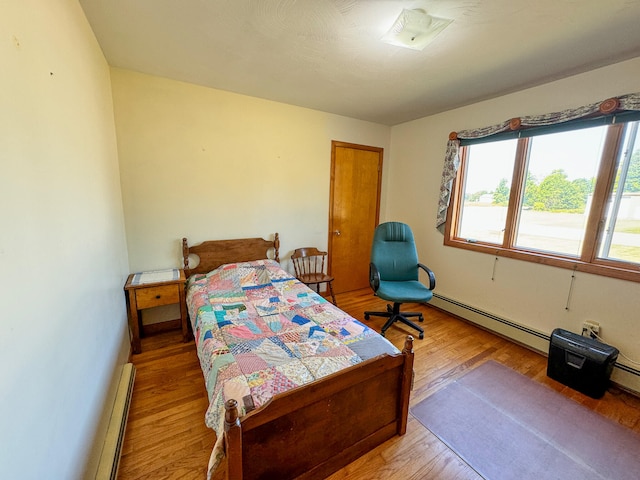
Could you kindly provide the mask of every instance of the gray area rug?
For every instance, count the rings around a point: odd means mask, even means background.
[[[563,479],[614,479],[640,479],[640,435],[598,414],[552,390],[498,363],[489,361],[412,407],[411,412],[422,424],[447,445],[481,476],[490,480],[516,479],[520,480]]]

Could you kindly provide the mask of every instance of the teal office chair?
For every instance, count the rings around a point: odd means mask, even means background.
[[[388,328],[397,321],[401,322],[417,330],[420,339],[424,339],[424,331],[422,327],[410,321],[408,317],[417,317],[421,323],[424,319],[422,313],[416,312],[400,312],[401,303],[424,303],[430,301],[435,284],[435,275],[430,269],[418,262],[417,252],[412,231],[408,225],[397,222],[388,222],[379,225],[374,233],[370,265],[370,284],[376,296],[393,303],[393,307],[387,303],[387,311],[383,312],[366,311],[364,316],[366,321],[372,316],[380,316],[389,318],[380,331],[383,336]],[[419,268],[428,274],[429,281],[428,287],[419,281]]]

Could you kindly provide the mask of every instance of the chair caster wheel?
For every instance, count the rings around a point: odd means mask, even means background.
[[[380,332],[380,335],[383,337],[385,337],[385,332],[383,331],[384,332]]]
[[[365,320],[369,320],[370,316],[367,314],[365,314],[364,317]]]
[[[422,322],[424,321],[424,317],[422,316],[423,315],[419,316],[419,321]]]
[[[420,333],[419,335],[419,339],[422,339],[420,340],[424,339],[424,333]]]

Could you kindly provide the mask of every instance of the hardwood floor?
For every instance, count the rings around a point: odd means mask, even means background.
[[[118,479],[124,480],[147,479],[206,479],[206,466],[216,434],[204,425],[204,416],[208,403],[194,343],[182,343],[180,330],[142,338],[142,353],[132,357],[137,370],[135,385],[122,453]],[[484,362],[493,359],[563,394],[640,434],[640,399],[613,387],[599,400],[592,399],[547,378],[545,357],[429,306],[406,305],[405,310],[422,310],[424,314],[425,338],[414,342],[415,360],[415,378],[411,401],[413,405]],[[390,440],[329,477],[330,480],[448,479],[473,480],[482,478],[409,414],[407,434]],[[385,309],[385,303],[373,296],[369,289],[337,295],[338,306],[351,315],[379,331],[385,319],[373,317],[364,322],[363,311]],[[412,333],[399,325],[387,330],[387,338],[401,349],[407,333]],[[222,479],[225,471],[218,471],[214,480]]]

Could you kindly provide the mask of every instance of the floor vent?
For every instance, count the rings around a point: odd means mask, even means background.
[[[96,480],[114,480],[116,479],[125,432],[135,377],[135,366],[131,363],[126,363],[123,368],[104,444],[96,476]]]

